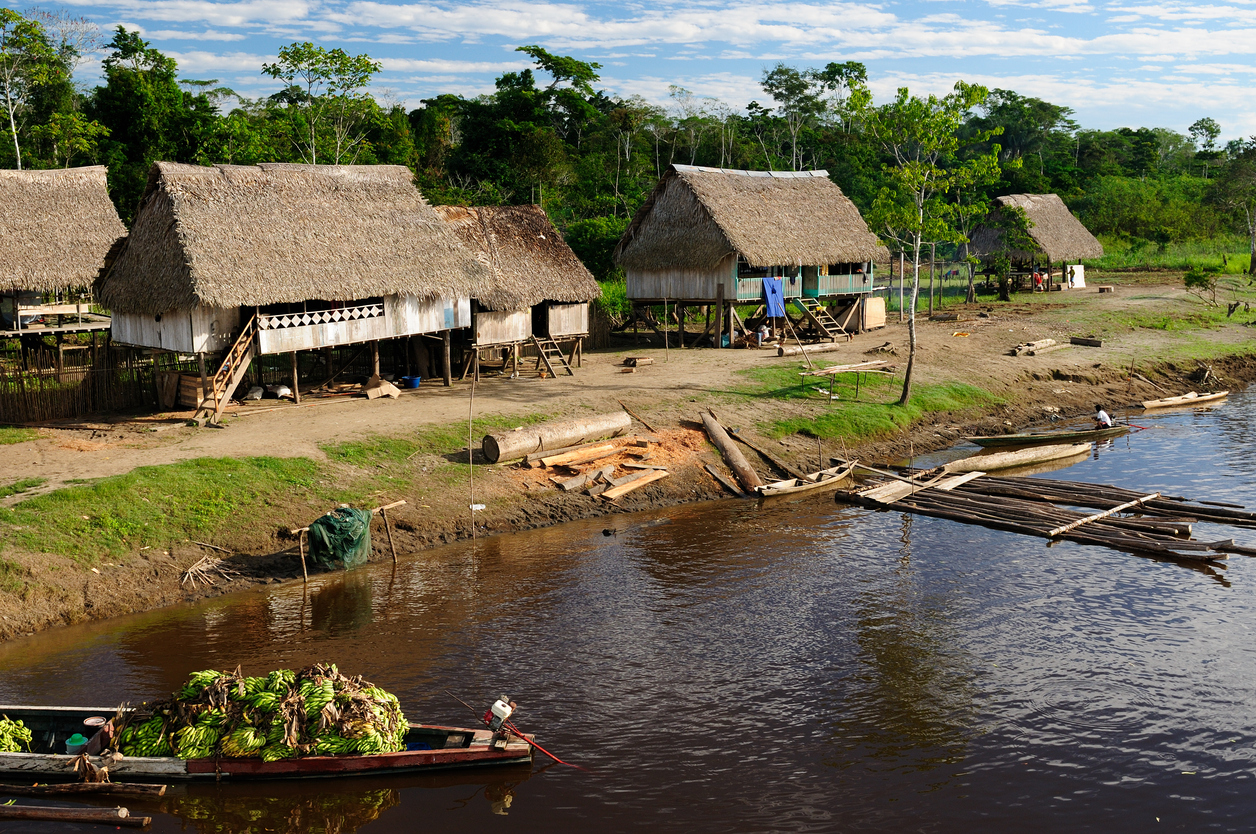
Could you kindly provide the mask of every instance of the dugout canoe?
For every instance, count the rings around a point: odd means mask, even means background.
[[[1012,434],[987,437],[967,437],[966,440],[984,448],[1001,447],[1011,447],[1056,444],[1074,444],[1120,436],[1130,431],[1130,426],[1117,426],[1107,428],[1062,432]]]
[[[755,488],[759,495],[764,498],[803,493],[813,491],[837,488],[852,478],[853,464],[828,468],[801,478],[793,478],[769,483]]]
[[[1089,443],[1032,446],[1034,447],[975,455],[947,463],[942,467],[946,472],[955,474],[981,471],[986,472],[1032,465],[1040,463],[1077,457],[1088,454],[1091,448]]]
[[[525,740],[512,735],[504,748],[494,748],[490,730],[448,726],[410,724],[406,737],[407,750],[393,753],[308,756],[265,763],[259,758],[214,758],[186,760],[173,757],[125,757],[112,762],[95,755],[87,758],[97,768],[107,766],[111,779],[122,781],[189,781],[222,779],[245,780],[339,777],[422,772],[482,766],[514,765],[532,762],[532,746]],[[73,765],[80,756],[65,754],[65,738],[84,731],[84,722],[91,717],[113,717],[117,708],[92,708],[0,705],[0,715],[23,722],[32,732],[31,752],[0,753],[0,774],[44,781],[78,779]]]
[[[1182,395],[1141,402],[1142,409],[1152,409],[1179,406],[1191,406],[1223,399],[1228,396],[1228,391],[1204,394],[1192,392]]]

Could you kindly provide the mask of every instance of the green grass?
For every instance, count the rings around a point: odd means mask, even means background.
[[[29,573],[19,565],[9,560],[0,559],[0,590],[12,594],[19,594],[26,588],[25,578]]]
[[[23,492],[42,485],[47,482],[45,478],[26,478],[7,484],[0,485],[0,499]]]
[[[1195,266],[1215,267],[1230,275],[1245,272],[1250,262],[1250,244],[1246,238],[1239,236],[1224,236],[1212,239],[1169,243],[1163,248],[1146,241],[1126,239],[1104,235],[1099,238],[1104,247],[1104,257],[1085,262],[1088,269],[1108,270],[1137,269],[1185,270]]]
[[[88,485],[73,486],[22,501],[7,510],[0,510],[0,540],[31,552],[58,553],[89,565],[106,556],[116,556],[143,546],[167,544],[170,540],[207,537],[229,526],[243,526],[266,515],[269,502],[298,492],[335,502],[337,493],[318,484],[319,466],[305,458],[285,459],[259,457],[240,459],[197,459],[173,464],[138,468],[127,474],[100,479]]]
[[[870,374],[859,386],[859,400],[855,400],[855,382],[852,375],[840,375],[832,390],[840,399],[829,402],[827,377],[799,377],[804,365],[785,367],[777,366],[741,371],[754,382],[736,393],[746,397],[767,400],[807,400],[817,403],[816,413],[810,416],[792,417],[767,423],[766,430],[775,438],[795,433],[817,438],[850,441],[864,441],[894,434],[918,421],[927,413],[960,411],[999,404],[1002,399],[975,386],[958,383],[913,385],[913,395],[906,406],[896,405],[902,383],[901,378]]]
[[[32,429],[6,426],[0,426],[0,445],[9,445],[33,440],[38,438],[38,432]]]

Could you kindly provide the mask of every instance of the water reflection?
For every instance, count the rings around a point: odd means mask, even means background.
[[[353,783],[322,780],[318,790],[272,795],[267,790],[253,791],[234,786],[192,786],[177,794],[168,796],[162,804],[161,810],[182,820],[186,826],[203,834],[336,834],[352,834],[377,819],[387,810],[400,803],[400,792],[392,788],[354,789],[345,787]]]
[[[372,575],[362,571],[348,571],[343,577],[311,593],[310,608],[310,628],[335,636],[350,634],[372,623],[374,618],[372,584]]]

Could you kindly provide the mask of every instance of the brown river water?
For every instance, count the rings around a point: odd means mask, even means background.
[[[536,766],[373,779],[176,786],[160,803],[129,803],[133,813],[153,814],[155,832],[674,831],[1056,831],[1249,830],[1256,806],[1256,559],[1232,556],[1228,569],[1209,573],[1099,548],[1038,540],[939,520],[847,508],[819,496],[794,503],[717,502],[616,517],[451,546],[357,571],[259,591],[31,637],[0,647],[0,703],[111,704],[169,694],[195,669],[243,667],[250,674],[330,660],[396,693],[412,721],[467,724],[475,719],[446,689],[482,708],[502,692],[519,701],[518,724],[556,754],[586,769]],[[1239,395],[1220,409],[1134,416],[1145,430],[1100,446],[1089,460],[1052,475],[1256,506],[1256,452],[1250,427],[1256,396]],[[1256,547],[1256,530],[1196,526],[1196,538],[1229,538]],[[0,824],[0,832],[76,830],[71,826]]]

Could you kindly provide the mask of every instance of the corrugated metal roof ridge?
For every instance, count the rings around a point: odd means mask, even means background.
[[[672,167],[679,173],[690,172],[731,174],[758,177],[787,178],[795,178],[828,177],[828,172],[824,169],[805,171],[755,171],[739,169],[727,169],[705,166],[696,166],[673,163]]]

